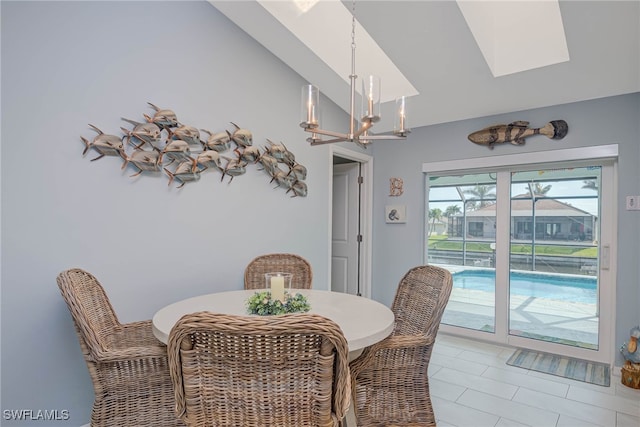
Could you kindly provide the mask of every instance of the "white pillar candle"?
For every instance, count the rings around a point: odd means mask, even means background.
[[[270,286],[271,290],[271,294],[272,300],[279,300],[283,303],[285,301],[284,288],[284,277],[280,276],[276,276],[271,278]]]

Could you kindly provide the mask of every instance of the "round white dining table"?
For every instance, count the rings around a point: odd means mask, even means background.
[[[291,294],[300,293],[306,296],[311,308],[309,312],[329,318],[338,324],[342,330],[348,344],[350,355],[385,338],[392,332],[394,325],[394,316],[392,311],[384,305],[371,299],[344,293],[321,290],[297,289],[292,289]],[[175,324],[183,315],[201,311],[207,311],[225,314],[248,316],[246,301],[257,290],[238,290],[203,295],[190,298],[168,305],[156,312],[152,319],[153,333],[161,341],[166,344],[171,330]]]

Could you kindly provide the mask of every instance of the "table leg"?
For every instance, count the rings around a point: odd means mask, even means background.
[[[350,407],[346,414],[346,415],[342,422],[342,427],[355,427],[357,426],[356,421],[355,414],[352,407]]]
[[[352,401],[346,414],[341,424],[341,427],[356,427],[357,425],[355,416],[355,412],[353,408],[355,403]],[[361,355],[364,349],[358,349],[360,350],[350,351],[349,354],[349,362],[354,360]]]

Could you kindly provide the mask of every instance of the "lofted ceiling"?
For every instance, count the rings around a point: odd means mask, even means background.
[[[360,0],[356,3],[355,14],[358,21],[356,35],[365,30],[391,60],[417,93],[409,99],[408,127],[417,127],[629,93],[640,92],[640,0],[559,1],[561,25],[564,29],[568,59],[551,64],[502,75],[496,77],[474,37],[458,3],[452,0],[420,0],[402,1]],[[256,0],[226,1],[210,0],[210,3],[309,82],[319,87],[322,93],[343,109],[349,112],[349,94],[348,73],[340,75],[300,40]],[[526,16],[514,12],[509,18],[510,26],[500,32],[509,39],[535,33],[535,28],[548,35],[557,18],[536,16],[533,28],[524,24]],[[348,71],[351,61],[351,22],[323,19],[324,35],[343,32],[348,39],[344,46],[333,43],[329,50],[343,56]],[[389,131],[392,127],[393,101],[382,104],[382,121],[373,128],[378,132]],[[508,48],[506,58],[525,59],[532,50],[526,43],[516,42]],[[356,63],[365,62],[365,53],[356,42]],[[352,2],[343,2],[346,10],[351,11]],[[501,0],[510,2],[531,3],[527,0]],[[478,0],[472,3],[500,4]],[[382,79],[383,98],[387,86]]]

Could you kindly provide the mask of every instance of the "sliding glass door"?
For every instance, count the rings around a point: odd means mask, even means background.
[[[511,344],[568,354],[594,360],[603,360],[601,333],[611,327],[609,322],[602,319],[611,319],[613,285],[602,287],[603,281],[611,283],[613,275],[607,274],[609,266],[602,263],[602,228],[609,230],[606,240],[610,242],[612,215],[602,217],[603,188],[613,189],[613,168],[611,164],[572,162],[560,164],[504,167],[470,173],[427,173],[427,205],[425,219],[426,262],[448,268],[454,276],[454,287],[442,321],[444,330]]]
[[[496,196],[496,188],[495,173],[482,173],[457,176],[430,176],[429,207],[427,231],[427,251],[429,263],[446,265],[448,269],[454,273],[455,285],[447,308],[443,316],[443,323],[488,332],[495,331],[495,238],[498,225],[495,216]]]
[[[510,218],[509,334],[544,341],[597,350],[599,325],[598,304],[598,272],[599,249],[598,221],[600,209],[599,191],[601,179],[601,167],[595,166],[583,168],[542,169],[537,171],[520,171],[511,173]]]

